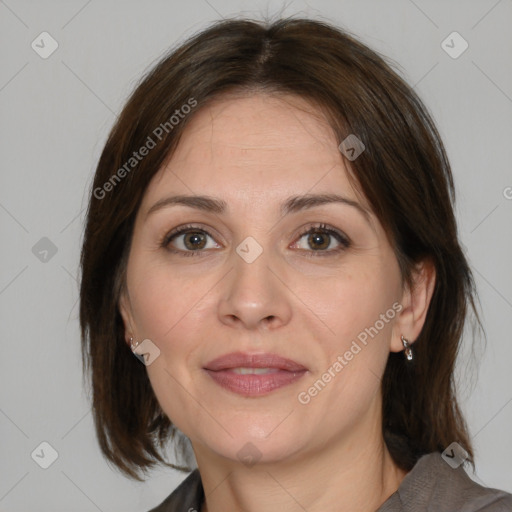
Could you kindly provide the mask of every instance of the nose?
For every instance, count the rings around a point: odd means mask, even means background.
[[[218,311],[220,321],[226,325],[241,329],[260,330],[276,329],[289,323],[292,313],[291,299],[293,295],[287,285],[287,280],[277,262],[270,262],[265,249],[255,261],[247,262],[234,251],[232,256],[233,268],[219,285],[221,289]]]

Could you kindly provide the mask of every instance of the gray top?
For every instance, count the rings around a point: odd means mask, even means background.
[[[376,512],[512,512],[512,494],[492,488],[486,488],[471,480],[461,465],[454,469],[444,461],[439,452],[434,452],[421,457],[402,481],[398,489],[380,506]],[[148,512],[200,512],[204,497],[204,493],[198,469],[195,469],[161,504]]]

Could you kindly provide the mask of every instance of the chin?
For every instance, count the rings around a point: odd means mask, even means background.
[[[277,463],[294,456],[301,448],[302,444],[300,440],[288,430],[283,430],[278,434],[279,422],[275,422],[273,429],[265,430],[253,424],[244,429],[230,430],[232,437],[226,433],[221,439],[218,435],[213,438],[203,438],[201,444],[225,459],[241,463],[247,467],[251,467],[258,463]],[[269,437],[265,432],[272,432]]]

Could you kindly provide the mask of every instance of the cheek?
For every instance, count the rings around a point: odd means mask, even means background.
[[[380,264],[372,266],[365,264],[361,261],[361,265],[351,265],[350,270],[340,272],[335,276],[315,282],[303,282],[302,288],[297,290],[297,295],[305,298],[304,302],[318,320],[318,324],[323,327],[326,333],[325,340],[331,348],[330,353],[334,349],[338,352],[345,349],[362,333],[360,340],[364,341],[364,334],[377,323],[377,329],[382,338],[388,335],[395,316],[394,309],[386,318],[386,311],[390,310],[398,295],[393,270],[382,268]],[[384,313],[386,322],[379,320]],[[376,333],[372,328],[373,338]]]
[[[389,353],[389,340],[393,320],[390,314],[387,324],[379,318],[390,308],[391,304],[383,305],[375,296],[360,292],[358,296],[351,295],[353,300],[347,300],[344,308],[332,310],[331,325],[337,336],[322,337],[321,357],[322,363],[300,389],[301,395],[297,397],[301,407],[310,415],[317,418],[327,432],[348,428],[371,410],[376,411],[373,407],[379,400],[378,394]]]
[[[397,290],[392,270],[387,272],[377,266],[373,271],[367,267],[326,284],[322,291],[316,291],[310,295],[311,304],[315,304],[315,312],[327,328],[326,335],[320,336],[323,367],[319,366],[311,381],[315,382],[319,377],[323,382],[328,381],[326,388],[331,389],[327,393],[321,392],[326,400],[323,404],[328,410],[330,406],[336,407],[338,400],[332,400],[332,392],[341,397],[351,397],[348,401],[355,407],[367,400],[378,389],[389,353],[389,341],[397,313],[393,306],[396,302]]]
[[[209,290],[204,278],[187,276],[186,279],[165,263],[150,264],[146,261],[142,267],[135,262],[133,268],[133,275],[138,277],[137,281],[133,279],[131,288],[129,283],[130,295],[134,316],[138,331],[138,335],[148,338],[160,345],[175,337],[175,333],[191,322],[197,315],[201,308],[202,298]]]
[[[131,300],[139,337],[150,339],[160,349],[160,355],[147,369],[148,376],[157,399],[161,407],[177,427],[185,432],[190,430],[189,419],[197,416],[200,412],[195,401],[190,399],[190,393],[183,390],[193,390],[196,376],[191,369],[195,368],[201,345],[197,340],[204,340],[204,321],[200,321],[204,315],[208,297],[207,292],[210,287],[205,286],[201,279],[192,280],[187,277],[186,282],[162,267],[153,266],[139,282],[131,296]]]

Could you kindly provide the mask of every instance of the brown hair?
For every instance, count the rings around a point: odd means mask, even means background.
[[[414,345],[415,364],[411,367],[401,353],[390,353],[383,379],[383,435],[394,461],[408,471],[422,454],[443,450],[455,440],[469,452],[469,460],[473,465],[473,454],[467,429],[456,399],[453,371],[469,306],[481,328],[474,300],[476,296],[473,278],[467,261],[459,245],[453,208],[455,193],[449,162],[439,135],[425,106],[385,59],[347,33],[324,22],[291,18],[268,22],[229,20],[216,22],[162,59],[147,75],[132,94],[110,134],[100,158],[92,186],[81,256],[80,317],[84,371],[91,379],[94,420],[100,446],[107,459],[132,478],[141,480],[139,473],[159,463],[190,472],[191,454],[184,448],[187,441],[163,413],[152,390],[144,365],[134,357],[124,339],[124,327],[118,308],[136,213],[149,181],[172,154],[191,117],[211,99],[237,91],[296,94],[308,100],[327,116],[340,144],[349,134],[356,134],[367,148],[356,160],[347,163],[356,186],[363,192],[387,233],[400,267],[403,281],[411,285],[414,267],[426,259],[433,263],[436,273],[435,287],[424,326]],[[166,462],[164,449],[172,439],[176,452],[185,458],[187,468]],[[156,144],[142,159],[133,157],[140,148],[149,145],[149,138]],[[179,122],[170,121],[180,111]]]

